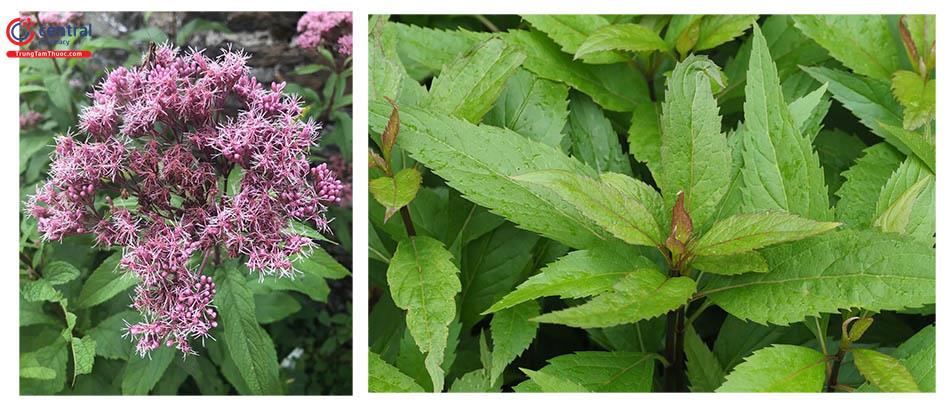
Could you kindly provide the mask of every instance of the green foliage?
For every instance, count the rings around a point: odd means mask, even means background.
[[[873,372],[883,366],[903,366],[900,385],[910,376],[922,392],[934,389],[934,328],[919,329],[935,320],[935,119],[930,98],[934,83],[932,20],[924,16],[667,16],[529,15],[520,17],[480,16],[464,28],[457,16],[374,17],[371,28],[369,126],[372,183],[411,168],[421,173],[418,192],[404,206],[408,215],[387,220],[387,199],[371,199],[369,236],[371,391],[532,392],[686,391],[757,392],[884,391],[901,387]],[[466,97],[446,94],[446,82]]]

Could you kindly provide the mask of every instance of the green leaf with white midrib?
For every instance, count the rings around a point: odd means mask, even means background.
[[[613,250],[601,247],[595,249],[574,251],[545,266],[539,273],[531,277],[483,313],[491,313],[514,306],[523,302],[546,296],[558,296],[562,298],[579,298],[595,295],[608,290],[625,275],[640,268],[657,267],[650,259],[630,253],[619,253]]]
[[[628,352],[619,352],[583,351],[558,356],[549,360],[547,365],[538,371],[571,381],[593,392],[649,392],[652,388],[654,368],[657,355],[650,353]],[[531,380],[526,380],[513,388],[518,392],[540,392],[541,388]]]
[[[527,173],[512,178],[519,182],[541,185],[552,190],[561,198],[570,203],[587,217],[618,238],[630,244],[658,247],[662,246],[661,229],[653,215],[653,212],[633,196],[623,194],[617,189],[598,181],[561,170],[549,170]]]
[[[893,72],[901,66],[898,54],[900,49],[890,32],[887,16],[882,15],[798,15],[794,17],[796,27],[827,50],[830,55],[859,74],[879,79],[888,80]]]
[[[703,225],[713,213],[718,203],[725,193],[728,186],[731,163],[731,155],[725,136],[721,132],[718,107],[712,93],[711,79],[716,79],[719,74],[719,68],[705,57],[690,56],[676,66],[667,82],[666,98],[662,106],[661,129],[661,167],[656,180],[669,208],[672,208],[678,192],[684,192],[685,207],[695,225]]]
[[[495,101],[502,91],[507,81],[525,59],[525,55],[498,38],[492,38],[479,45],[470,53],[444,68],[439,76],[433,80],[424,106],[434,113],[446,113],[476,123],[491,109]]]
[[[559,198],[552,192],[540,186],[526,186],[511,179],[511,176],[534,170],[559,169],[579,174],[596,175],[591,169],[550,146],[526,139],[509,130],[486,126],[476,126],[462,120],[405,106],[400,112],[401,122],[399,145],[418,161],[424,164],[470,201],[487,208],[524,228],[564,243],[572,247],[585,248],[601,244],[609,235],[587,219],[571,205]],[[373,129],[383,130],[391,107],[383,102],[370,104],[370,124]]]
[[[534,340],[539,324],[531,319],[540,315],[540,305],[535,301],[530,301],[496,312],[493,316],[490,324],[492,343],[490,381],[494,384],[502,375],[506,367],[526,350]]]
[[[759,252],[767,259],[770,269],[768,273],[754,273],[735,276],[712,276],[698,296],[708,296],[711,301],[732,315],[759,323],[771,323],[783,325],[804,320],[806,316],[817,316],[820,312],[835,313],[840,309],[859,308],[875,311],[884,310],[899,310],[935,303],[935,260],[933,248],[912,238],[873,230],[841,230],[800,241],[763,249]]]
[[[834,222],[821,222],[808,219],[784,212],[762,212],[736,215],[717,222],[697,240],[690,243],[690,248],[694,254],[702,256],[721,256],[741,253],[780,243],[799,240],[829,231],[841,224]]]
[[[625,276],[613,286],[611,290],[595,297],[588,302],[577,306],[544,314],[534,319],[539,322],[560,324],[581,328],[599,328],[635,322],[656,317],[687,303],[690,297],[696,290],[695,281],[687,277],[668,277],[656,269],[640,269],[632,272]]]
[[[441,392],[444,384],[444,371],[442,367],[449,334],[449,325],[455,318],[455,295],[461,291],[461,285],[458,277],[459,271],[452,262],[452,258],[439,241],[423,236],[416,236],[400,242],[390,264],[386,274],[394,302],[398,307],[407,311],[406,318],[407,327],[420,351],[425,354],[425,366],[432,380],[434,391]]]
[[[855,365],[862,376],[879,389],[885,392],[920,392],[919,387],[908,370],[899,360],[871,349],[860,348],[851,350]]]
[[[387,363],[376,353],[369,351],[368,356],[368,389],[370,393],[424,392],[423,388],[410,378],[395,367]]]
[[[802,346],[786,345],[779,344],[759,350],[738,365],[728,376],[717,392],[820,392],[823,388],[826,376],[825,371],[826,357],[819,352]]]
[[[810,138],[803,136],[794,123],[783,96],[776,67],[769,54],[765,40],[756,24],[753,28],[753,42],[745,93],[747,98],[744,107],[746,136],[743,140],[742,153],[744,167],[740,170],[743,181],[743,212],[752,212],[774,209],[782,210],[813,219],[828,220],[832,218],[823,174],[817,154],[813,151]]]

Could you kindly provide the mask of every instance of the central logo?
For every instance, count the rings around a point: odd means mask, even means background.
[[[18,17],[9,22],[6,31],[6,36],[10,42],[17,46],[24,46],[30,43],[35,38],[35,32],[29,28],[33,25],[31,20],[29,18],[23,19]]]

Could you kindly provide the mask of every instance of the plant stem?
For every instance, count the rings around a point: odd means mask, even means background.
[[[412,237],[416,236],[416,232],[408,209],[408,205],[402,207],[399,211],[401,216],[408,236]]]
[[[685,368],[683,350],[683,335],[685,331],[685,306],[681,306],[675,310],[667,313],[666,340],[666,344],[665,357],[669,363],[664,370],[664,392],[684,392],[684,374]]]
[[[839,348],[838,352],[833,356],[834,360],[828,380],[826,388],[826,392],[835,392],[838,385],[838,377],[840,370],[841,364],[845,353],[845,349]]]

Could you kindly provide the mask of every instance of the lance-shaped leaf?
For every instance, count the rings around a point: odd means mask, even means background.
[[[71,345],[74,363],[73,382],[75,384],[76,377],[83,374],[91,373],[93,368],[96,352],[96,341],[91,337],[87,336],[82,338],[73,337],[71,341]]]
[[[870,230],[842,230],[800,241],[760,250],[768,262],[771,271],[761,274],[755,273],[736,276],[714,276],[699,295],[706,295],[716,304],[734,316],[763,324],[767,322],[783,325],[804,320],[806,316],[817,316],[820,312],[835,313],[840,309],[859,308],[870,310],[899,310],[935,303],[935,257],[932,245],[924,244],[910,237]]]
[[[386,221],[401,208],[409,204],[415,197],[421,185],[421,174],[414,168],[404,168],[397,173],[392,177],[381,177],[371,180],[369,187],[370,191],[378,202],[386,207],[385,218]]]
[[[821,222],[808,219],[784,212],[764,212],[758,213],[736,215],[716,223],[704,234],[697,240],[693,241],[690,247],[693,253],[703,256],[721,256],[741,253],[780,243],[788,242],[802,239],[832,230],[841,224],[834,222]]]
[[[790,114],[796,127],[800,129],[803,134],[814,140],[817,135],[822,121],[830,105],[830,101],[824,96],[827,89],[827,84],[823,84],[822,86],[802,97],[793,101],[788,105]]]
[[[590,391],[584,386],[566,378],[555,376],[551,374],[540,371],[534,371],[522,368],[520,370],[528,376],[540,389],[543,393],[585,393]]]
[[[544,33],[560,46],[561,50],[568,54],[576,54],[589,37],[601,29],[609,26],[610,22],[603,16],[590,14],[574,15],[523,15],[522,19],[528,22],[536,29]],[[583,59],[587,64],[605,64],[623,62],[628,59],[621,53],[613,52],[609,49],[588,52]]]
[[[370,22],[369,59],[374,63],[374,69],[369,70],[368,87],[368,101],[383,101],[383,97],[389,97],[396,101],[402,106],[418,103],[424,98],[427,92],[425,88],[409,77],[396,52],[397,37],[393,24],[387,21],[386,17],[372,17]]]
[[[136,285],[139,281],[138,277],[132,273],[123,273],[118,269],[120,261],[122,257],[122,253],[114,253],[103,261],[86,280],[80,292],[78,300],[76,304],[76,309],[84,309],[104,302]]]
[[[756,15],[709,15],[703,17],[699,26],[699,38],[693,49],[698,51],[711,49],[729,41],[743,34],[753,23],[759,17]]]
[[[894,72],[891,85],[895,97],[903,107],[903,129],[913,130],[931,122],[935,118],[936,108],[936,85],[935,80],[926,80],[918,73],[904,70]]]
[[[779,344],[759,350],[739,364],[726,378],[725,382],[716,392],[821,392],[826,378],[825,370],[826,358],[820,352],[802,346],[784,345]]]
[[[432,81],[428,98],[425,104],[431,111],[450,114],[476,124],[491,109],[495,101],[501,93],[507,81],[525,59],[525,55],[509,45],[501,39],[493,38],[479,45],[469,54],[457,60],[452,64],[443,69],[440,75]]]
[[[933,324],[923,329],[899,346],[895,351],[893,356],[900,359],[902,363],[913,376],[921,391],[928,392],[934,392],[936,387],[935,373],[936,367],[936,352],[935,329]]]
[[[519,69],[508,82],[492,109],[483,119],[483,123],[510,129],[525,137],[553,146],[559,146],[563,136],[562,131],[567,123],[568,111],[568,87],[563,84],[541,78],[523,69]]]
[[[647,163],[650,168],[651,172],[655,174],[659,172],[660,158],[661,135],[660,126],[660,111],[659,104],[654,102],[639,104],[633,112],[627,138],[630,153],[639,161]]]
[[[593,179],[561,170],[548,170],[522,174],[512,178],[519,182],[541,185],[554,191],[559,197],[568,202],[587,217],[618,238],[630,244],[658,247],[662,245],[661,230],[651,210],[633,196],[627,196],[617,189]]]
[[[456,61],[460,54],[470,50],[478,43],[485,41],[490,37],[490,33],[459,30],[444,30],[393,22],[387,23],[397,35],[396,50],[401,61],[410,75],[417,80],[421,81],[432,75],[441,71],[445,65],[449,65]]]
[[[917,238],[925,242],[932,242],[936,230],[935,207],[935,188],[934,177],[918,158],[909,157],[904,162],[890,177],[882,189],[876,205],[873,225],[884,231],[909,235]]]
[[[749,251],[737,254],[717,256],[697,256],[691,263],[692,267],[707,273],[722,275],[736,275],[750,272],[757,273],[763,273],[768,272],[768,263],[762,255],[754,251]]]
[[[881,190],[892,174],[900,166],[904,156],[889,144],[882,142],[865,149],[863,155],[856,160],[854,165],[842,173],[845,181],[836,193],[840,198],[836,206],[836,216],[850,227],[863,226],[870,226],[874,219],[876,204]]]
[[[608,352],[586,351],[558,356],[549,360],[547,365],[538,371],[576,383],[593,392],[649,392],[652,387],[654,366],[656,359],[656,355],[651,353],[627,352]],[[514,388],[519,392],[539,392],[543,390],[532,380],[527,380]]]
[[[657,174],[657,182],[666,200],[668,208],[672,208],[678,192],[682,191],[685,195],[685,207],[695,223],[700,226],[710,217],[728,187],[731,162],[731,154],[725,137],[720,130],[720,118],[710,83],[720,76],[719,68],[711,61],[704,57],[692,56],[677,64],[667,82],[666,99],[663,104],[661,146],[660,150],[662,170]]]
[[[920,130],[914,131],[910,131],[897,126],[881,123],[881,128],[890,134],[906,146],[910,152],[926,164],[932,173],[935,173],[936,167],[936,154],[935,135],[931,132],[925,132]]]
[[[796,126],[784,99],[776,67],[768,51],[766,42],[758,26],[753,26],[752,50],[747,74],[745,112],[745,135],[742,147],[743,211],[748,212],[777,209],[814,219],[829,220],[832,216],[829,206],[828,195],[817,154],[813,151],[810,138],[802,135]]]
[[[794,17],[796,27],[827,50],[830,55],[859,74],[879,79],[887,80],[901,66],[898,54],[900,49],[890,32],[886,15],[798,15]]]
[[[535,301],[530,301],[500,311],[494,314],[490,323],[492,342],[491,363],[489,379],[493,383],[499,379],[508,365],[531,345],[538,330],[538,323],[531,319],[539,315],[541,306]]]
[[[425,354],[425,366],[432,380],[435,392],[441,391],[444,384],[444,371],[442,365],[449,334],[449,325],[455,317],[455,296],[461,289],[458,270],[452,261],[451,255],[438,240],[422,236],[415,236],[400,242],[387,271],[387,278],[394,302],[400,308],[406,310],[406,325],[420,351]]]
[[[628,23],[605,26],[589,35],[574,53],[574,59],[581,59],[592,54],[603,51],[628,51],[632,52],[649,51],[668,51],[669,49],[666,43],[652,29],[637,24]]]
[[[687,326],[686,332],[684,336],[684,351],[686,358],[686,373],[689,380],[691,392],[713,392],[722,385],[725,375],[719,361],[691,326]]]
[[[595,175],[591,169],[551,147],[525,138],[509,130],[488,126],[477,126],[463,120],[410,107],[401,107],[401,128],[399,146],[410,153],[414,159],[424,164],[470,201],[487,208],[527,229],[577,248],[591,247],[602,243],[609,235],[553,192],[541,186],[524,185],[511,179],[512,175],[544,169],[557,169],[590,176]],[[383,103],[371,103],[369,121],[373,129],[380,130],[385,126],[391,106]]]
[[[919,388],[913,377],[908,370],[899,360],[871,349],[861,349],[851,350],[854,359],[854,363],[860,373],[872,384],[884,392],[920,392]]]
[[[514,306],[523,302],[546,296],[558,296],[562,298],[579,298],[595,295],[606,291],[627,274],[639,269],[657,267],[654,263],[647,258],[624,251],[620,252],[602,247],[589,250],[574,251],[541,269],[540,273],[531,277],[483,313],[493,313]]]
[[[630,273],[613,286],[611,291],[606,292],[581,305],[541,315],[533,320],[544,323],[553,323],[582,328],[597,328],[635,322],[656,317],[685,304],[696,289],[695,281],[687,277],[669,277],[654,269],[641,269]]]
[[[368,391],[374,393],[418,392],[420,393],[425,390],[411,378],[395,367],[387,363],[376,353],[369,351],[368,358]]]
[[[613,129],[610,121],[599,107],[587,95],[575,94],[571,96],[570,107],[570,112],[565,130],[571,138],[571,155],[579,159],[595,169],[598,173],[608,171],[630,174],[631,170],[628,156],[622,151],[618,136]]]

